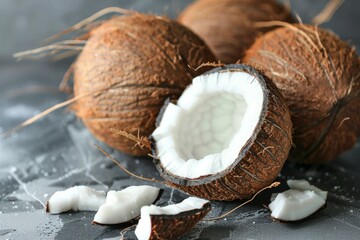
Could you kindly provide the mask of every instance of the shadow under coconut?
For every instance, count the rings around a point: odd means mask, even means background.
[[[298,221],[288,222],[279,222],[278,220],[274,220],[276,221],[282,224],[283,224],[283,226],[292,231],[299,229],[304,229],[309,228],[313,226],[315,221],[318,224],[326,224],[326,222],[329,222],[329,219],[339,219],[340,222],[340,217],[342,211],[335,206],[331,203],[327,203],[326,205],[313,214],[306,218]],[[344,224],[349,224],[344,222],[343,222],[341,221]]]
[[[235,228],[230,226],[209,226],[205,228],[204,228],[199,237],[199,239],[226,239],[230,238],[231,234],[231,232],[235,230]]]
[[[105,227],[101,226],[93,225],[87,220],[94,217],[95,212],[70,212],[58,215],[63,223],[63,226],[57,234],[55,239],[69,239],[69,232],[73,233],[71,239],[98,239],[111,238],[118,237],[121,230],[126,228],[134,224],[134,222],[130,222],[122,224],[109,226]]]

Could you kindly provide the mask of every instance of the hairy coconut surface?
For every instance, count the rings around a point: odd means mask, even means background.
[[[171,103],[166,106],[162,117],[158,126],[152,135],[154,142],[156,159],[155,164],[167,184],[195,196],[211,200],[230,200],[246,198],[268,185],[274,180],[280,171],[288,155],[291,145],[291,123],[289,111],[284,100],[273,83],[251,67],[243,65],[230,65],[215,69],[195,78],[179,99],[177,105]]]
[[[204,42],[189,30],[178,23],[165,17],[134,13],[136,14],[113,17],[91,31],[83,50],[76,61],[74,69],[74,92],[75,96],[104,89],[105,90],[93,95],[81,98],[74,107],[76,113],[82,120],[87,127],[98,139],[115,148],[127,154],[140,156],[148,153],[147,149],[134,148],[134,141],[114,133],[110,129],[118,129],[134,135],[147,136],[154,130],[156,117],[166,98],[177,99],[185,87],[190,83],[192,78],[201,73],[204,69],[195,71],[189,67],[197,67],[203,63],[209,61],[214,62],[215,58]]]
[[[259,68],[273,81],[283,94],[290,110],[294,127],[294,133],[293,137],[295,146],[291,154],[292,158],[300,162],[315,163],[324,163],[333,159],[341,153],[354,145],[360,133],[360,60],[355,49],[332,33],[314,26],[298,24],[294,25],[286,24],[284,28],[279,28],[260,37],[248,51],[245,57],[244,61]]]
[[[218,59],[225,63],[234,63],[242,57],[246,49],[249,48],[259,34],[271,30],[268,28],[258,28],[254,26],[254,22],[275,20],[292,22],[292,18],[289,10],[276,1],[272,0],[265,1],[261,0],[197,0],[186,8],[177,19],[183,24],[188,27],[205,40]]]

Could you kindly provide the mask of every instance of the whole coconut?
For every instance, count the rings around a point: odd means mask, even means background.
[[[259,34],[271,30],[268,28],[258,28],[254,26],[254,22],[275,20],[292,22],[290,11],[282,5],[274,0],[209,0],[197,0],[182,12],[178,19],[181,23],[188,27],[205,40],[218,59],[225,63],[234,63],[240,59],[244,54],[245,50],[249,48]]]
[[[247,51],[244,61],[261,69],[268,77],[272,79],[284,96],[290,109],[294,129],[293,140],[295,145],[290,156],[297,161],[311,163],[322,163],[330,161],[344,151],[352,147],[360,134],[360,60],[355,49],[332,33],[314,26],[297,24],[293,25],[281,23],[284,27],[272,31],[257,39],[253,46]]]
[[[141,156],[149,152],[145,149],[135,148],[132,140],[118,135],[112,132],[112,128],[124,131],[132,135],[148,136],[154,130],[156,118],[161,107],[166,99],[176,99],[196,75],[201,74],[204,69],[195,72],[191,67],[197,67],[205,62],[216,60],[213,54],[200,38],[177,22],[164,17],[140,14],[135,14],[113,17],[91,31],[86,44],[75,63],[74,74],[74,97],[104,89],[98,93],[80,98],[74,107],[76,114],[96,137],[110,146],[130,155]]]

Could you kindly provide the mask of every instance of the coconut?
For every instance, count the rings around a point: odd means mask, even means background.
[[[93,224],[104,225],[110,225],[124,223],[137,218],[140,214],[141,207],[155,203],[162,195],[163,190],[155,187],[143,185],[141,186],[131,186],[124,189],[120,191],[108,191],[105,202],[100,206],[97,212],[94,217]]]
[[[274,0],[265,1],[261,0],[198,0],[187,7],[181,14],[178,19],[183,24],[188,27],[205,40],[219,60],[225,63],[234,63],[242,57],[246,49],[249,48],[259,34],[271,30],[268,28],[258,28],[254,26],[254,22],[261,21],[265,21],[278,20],[291,22],[292,20],[290,12],[287,8]]]
[[[176,239],[188,232],[211,210],[211,205],[209,201],[193,197],[190,197],[177,204],[174,204],[162,207],[153,205],[149,206],[145,206],[141,208],[141,217],[135,231],[136,236],[139,240],[156,239]]]
[[[289,111],[281,95],[272,83],[255,69],[244,65],[230,65],[217,68],[195,78],[192,83],[184,92],[178,100],[177,105],[170,103],[164,108],[163,115],[159,117],[158,126],[152,135],[154,142],[155,165],[165,180],[166,184],[198,197],[211,200],[229,200],[246,198],[268,185],[274,180],[280,171],[288,155],[291,145],[291,124]]]
[[[360,59],[356,53],[355,49],[332,33],[311,25],[275,23],[286,26],[268,33],[257,39],[253,46],[247,51],[244,61],[262,70],[276,85],[284,96],[290,110],[294,127],[293,137],[295,146],[291,153],[291,158],[300,162],[313,163],[326,163],[354,145],[360,133],[360,76],[359,72],[360,66]]]
[[[58,191],[53,194],[47,202],[46,207],[46,212],[49,212],[51,214],[57,214],[69,211],[71,210],[76,211],[97,211],[100,206],[105,202],[105,197],[106,195],[104,191],[97,191],[92,188],[85,186],[75,186],[62,191]]]
[[[280,193],[275,194],[272,198],[273,198],[269,206],[270,211],[271,209],[271,217],[278,220],[285,221],[298,221],[306,218],[310,216],[325,206],[327,197],[327,191],[324,191],[312,185],[306,180],[288,180],[287,183],[290,189]]]
[[[200,38],[177,22],[164,17],[136,13],[128,15],[113,17],[89,32],[89,37],[74,66],[74,96],[79,98],[73,108],[87,127],[97,138],[110,146],[130,155],[140,156],[148,154],[148,149],[135,148],[132,140],[115,134],[111,129],[118,129],[137,136],[149,136],[155,128],[155,121],[158,113],[166,98],[177,99],[184,89],[191,81],[191,79],[206,69],[195,70],[190,67],[197,67],[203,63],[209,61],[214,62],[215,58],[209,49]],[[96,92],[89,96],[89,92]]]

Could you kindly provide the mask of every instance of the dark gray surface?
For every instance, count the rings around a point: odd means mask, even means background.
[[[119,231],[126,226],[107,227],[93,226],[90,223],[95,213],[68,213],[60,215],[50,215],[45,213],[43,205],[53,192],[78,184],[84,184],[103,190],[124,188],[126,186],[145,183],[129,177],[108,160],[93,147],[93,143],[104,145],[96,141],[70,111],[63,109],[55,112],[8,138],[0,138],[0,239],[119,239]],[[50,1],[0,0],[0,55],[4,57],[0,62],[0,131],[8,129],[49,107],[66,99],[66,95],[56,89],[70,62],[66,61],[55,63],[25,61],[18,64],[9,58],[11,52],[39,46],[41,40],[69,26],[105,6],[113,5],[140,10],[162,13],[168,13],[172,16],[185,5],[185,1],[80,1]],[[306,178],[319,187],[329,192],[329,201],[326,208],[307,220],[294,224],[286,224],[272,221],[263,205],[268,203],[270,192],[263,193],[253,202],[225,219],[215,222],[201,222],[185,239],[360,239],[360,171],[359,162],[360,147],[358,143],[354,148],[329,165],[308,167],[291,165],[287,165],[279,178],[283,184],[286,178]],[[359,1],[348,0],[336,14],[331,22],[325,26],[332,29],[345,39],[352,38],[354,45],[360,46],[360,34],[355,27],[355,23],[360,21],[358,13]],[[158,177],[150,159],[133,159],[116,151],[106,148],[130,170],[143,175]],[[325,1],[307,1],[293,1],[293,7],[306,21],[316,14]],[[167,188],[159,204],[179,201],[186,196]],[[210,216],[215,216],[236,206],[238,202],[226,203],[214,202]],[[125,236],[131,239],[135,238],[131,230]],[[285,183],[280,188],[273,191],[285,190]]]

